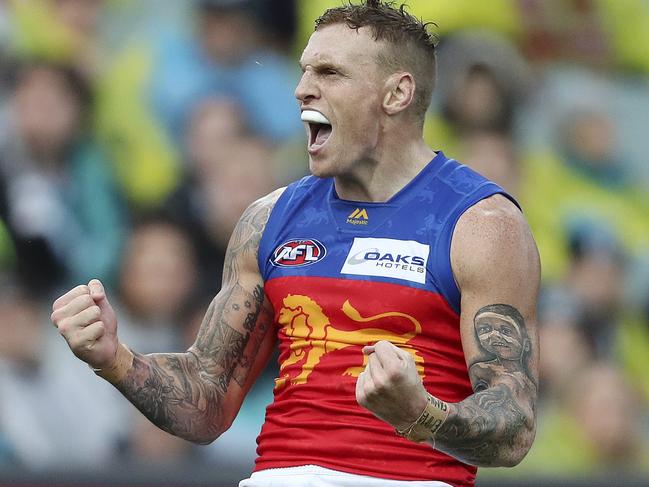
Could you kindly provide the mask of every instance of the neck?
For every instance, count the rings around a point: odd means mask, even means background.
[[[335,177],[336,192],[341,199],[356,201],[373,202],[386,202],[417,176],[421,171],[435,156],[434,151],[428,147],[423,139],[419,138],[411,143],[397,142],[384,145],[387,147],[396,148],[396,150],[377,150],[375,156],[358,162],[352,173]]]

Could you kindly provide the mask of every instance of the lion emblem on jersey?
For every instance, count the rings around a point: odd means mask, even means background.
[[[363,346],[373,344],[380,340],[387,340],[407,351],[413,356],[420,375],[423,379],[423,358],[407,343],[421,332],[421,324],[413,317],[407,314],[395,311],[364,317],[352,305],[348,300],[343,303],[341,310],[352,321],[361,324],[374,323],[378,326],[365,327],[361,326],[356,330],[342,330],[335,327],[317,302],[308,296],[288,294],[283,300],[283,305],[279,313],[279,321],[283,331],[290,339],[289,354],[280,366],[280,376],[276,382],[276,388],[281,388],[289,384],[304,384],[325,355],[334,351],[353,346],[359,346],[358,363],[346,369],[342,374],[357,377],[365,368],[368,359],[361,351]],[[386,322],[395,318],[407,319],[412,325],[412,331],[404,334],[398,334],[386,328],[377,327]]]

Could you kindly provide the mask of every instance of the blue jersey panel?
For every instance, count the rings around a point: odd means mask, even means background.
[[[356,202],[340,199],[336,193],[333,179],[320,179],[310,175],[288,186],[274,207],[262,238],[259,251],[259,267],[265,281],[278,277],[295,276],[308,276],[388,282],[428,290],[442,295],[455,311],[460,311],[460,295],[453,276],[450,260],[450,246],[455,225],[462,214],[477,202],[494,194],[501,193],[514,201],[502,188],[463,165],[439,152],[435,158],[405,187],[385,203]]]

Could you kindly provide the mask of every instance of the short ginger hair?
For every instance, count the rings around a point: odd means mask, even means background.
[[[366,0],[360,4],[348,4],[326,10],[315,22],[315,30],[331,25],[346,24],[349,28],[357,30],[368,26],[375,41],[387,43],[390,48],[379,54],[377,62],[391,72],[406,71],[413,75],[416,86],[413,105],[414,115],[420,119],[422,123],[431,100],[436,76],[436,51],[437,37],[428,30],[433,22],[424,22],[408,12],[405,3],[397,6],[395,2],[378,0]]]

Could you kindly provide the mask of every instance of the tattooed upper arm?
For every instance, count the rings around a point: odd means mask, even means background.
[[[447,452],[469,463],[480,465],[513,465],[518,463],[530,448],[535,432],[535,408],[538,384],[538,341],[536,327],[536,309],[540,277],[540,265],[535,243],[520,211],[508,200],[501,196],[494,196],[479,203],[467,211],[459,221],[454,234],[451,255],[454,274],[461,292],[461,332],[466,361],[474,393],[462,402],[453,404],[448,418],[437,434],[438,445]]]
[[[271,332],[272,310],[264,292],[263,283],[257,264],[258,247],[271,211],[282,190],[278,190],[254,203],[244,212],[233,233],[226,252],[222,289],[210,304],[194,344],[185,354],[152,354],[144,356],[135,353],[132,369],[116,387],[153,422],[164,430],[192,441],[204,443],[215,439],[231,424],[250,386],[267,361],[274,344],[274,338]]]
[[[270,304],[266,299],[263,288],[263,281],[257,265],[257,256],[260,240],[274,204],[281,193],[281,189],[255,202],[245,211],[234,230],[227,249],[224,265],[222,288],[211,304],[200,328],[196,341],[190,350],[212,367],[223,367],[240,386],[244,387],[249,370],[254,358],[248,354],[258,350],[252,350],[247,345],[250,340],[255,344],[267,333],[271,318]],[[219,378],[223,388],[228,386],[230,376]]]

